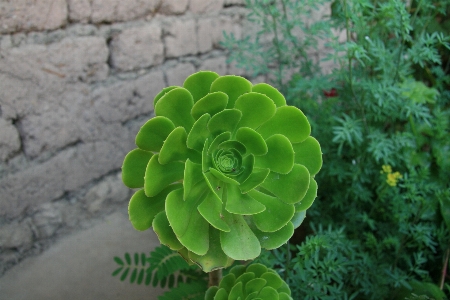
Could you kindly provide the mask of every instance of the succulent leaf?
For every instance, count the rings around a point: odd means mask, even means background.
[[[290,289],[277,273],[271,269],[268,269],[261,264],[252,264],[247,267],[245,266],[239,266],[233,267],[229,274],[223,277],[218,287],[216,286],[211,286],[206,293],[205,300],[214,299],[253,299],[274,300],[278,299],[285,300],[292,300]]]
[[[162,243],[177,251],[190,263],[196,263],[207,272],[228,266],[235,260],[249,260],[258,256],[262,248],[273,249],[282,245],[292,236],[294,228],[300,225],[317,195],[317,184],[313,178],[322,167],[322,155],[319,143],[310,135],[311,129],[305,115],[297,108],[287,105],[284,97],[276,88],[264,83],[253,85],[247,79],[237,76],[221,76],[211,71],[202,71],[188,76],[182,87],[171,86],[162,90],[153,101],[156,116],[145,123],[136,136],[136,148],[125,157],[122,169],[123,182],[130,188],[140,188],[130,200],[129,213],[132,224],[137,230],[144,230],[152,226]],[[286,291],[279,291],[259,275],[269,271],[251,266],[257,278],[247,275],[238,279],[245,272],[245,268],[234,268],[232,275],[233,286],[216,288],[211,299],[227,298],[232,294],[242,298],[265,299],[270,296],[285,299]],[[240,288],[234,283],[240,281]],[[277,296],[273,293],[273,289],[277,290]]]

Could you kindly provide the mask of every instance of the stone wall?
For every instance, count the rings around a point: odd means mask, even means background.
[[[134,138],[139,128],[153,114],[152,99],[166,85],[180,85],[189,74],[202,69],[213,70],[222,75],[239,72],[226,64],[226,55],[219,45],[223,31],[232,32],[239,38],[244,14],[241,0],[8,0],[0,2],[0,276],[12,265],[27,255],[41,251],[51,240],[75,230],[88,226],[96,219],[117,209],[125,207],[131,192],[121,184],[120,169],[125,154],[134,147]]]

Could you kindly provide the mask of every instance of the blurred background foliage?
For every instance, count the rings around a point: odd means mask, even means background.
[[[335,0],[245,0],[250,12],[247,17],[251,27],[258,29],[239,40],[228,34],[223,45],[230,53],[230,60],[253,76],[264,75],[287,97],[288,104],[297,106],[309,117],[314,135],[321,144],[324,162],[321,172],[316,176],[319,186],[318,197],[309,211],[305,224],[297,230],[287,247],[265,253],[257,260],[278,271],[291,287],[294,299],[445,299],[450,292],[450,281],[448,275],[450,242],[450,0]],[[314,18],[314,12],[325,6],[332,9],[321,18]],[[320,58],[313,55],[319,49],[325,49]]]

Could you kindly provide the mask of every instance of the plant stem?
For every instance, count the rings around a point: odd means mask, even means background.
[[[222,277],[222,269],[216,269],[218,270],[214,270],[209,273],[209,281],[208,285],[209,287],[214,286],[219,286],[220,281]]]
[[[446,252],[446,254],[443,266],[441,277],[440,285],[440,289],[443,290],[444,285],[446,276],[448,263],[450,252],[450,248],[448,248]]]

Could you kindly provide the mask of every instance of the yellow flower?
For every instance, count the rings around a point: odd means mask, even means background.
[[[392,172],[392,167],[389,165],[383,165],[382,167],[382,171],[379,172],[382,173],[386,173],[387,175],[386,183],[391,186],[396,186],[399,179],[403,177],[402,176],[398,171],[393,173]]]

